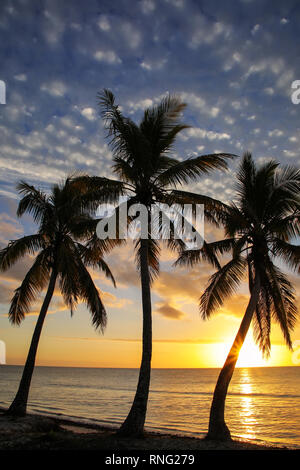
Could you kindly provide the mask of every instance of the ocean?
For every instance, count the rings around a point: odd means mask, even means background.
[[[82,422],[112,426],[120,425],[128,413],[134,396],[138,375],[138,369],[78,368],[54,367],[36,367],[32,383],[28,410],[36,413],[57,416]],[[265,443],[286,444],[291,447],[300,449],[300,367],[266,367],[264,368],[239,368],[235,370],[226,401],[226,420],[233,436]],[[203,437],[207,430],[211,400],[218,373],[218,369],[153,369],[146,425],[148,430]],[[11,402],[17,389],[22,370],[21,366],[7,366],[0,366],[0,406],[5,407]]]

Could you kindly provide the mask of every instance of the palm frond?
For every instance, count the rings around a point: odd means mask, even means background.
[[[46,244],[47,244],[45,238],[40,234],[35,234],[33,235],[26,236],[19,238],[21,239],[11,241],[7,246],[0,251],[0,270],[4,271],[12,267],[16,262],[27,254],[31,255],[40,250],[45,248]]]
[[[79,255],[77,252],[76,247],[74,243],[71,239],[67,239],[64,244],[61,244],[58,249],[57,260],[57,268],[59,279],[59,286],[63,297],[66,304],[70,309],[71,315],[73,315],[74,310],[80,298],[80,290],[81,288],[78,273],[78,259]]]
[[[210,317],[214,310],[222,306],[224,300],[235,292],[244,274],[247,263],[245,259],[241,257],[231,259],[226,265],[225,265],[210,277],[209,283],[200,299],[200,312],[203,318],[206,319]]]
[[[178,204],[182,206],[185,204],[199,204],[204,205],[204,215],[206,220],[213,223],[214,225],[218,226],[222,223],[225,223],[226,217],[228,213],[231,213],[231,207],[221,201],[202,194],[200,194],[179,190],[172,190],[168,197],[165,201],[169,204]]]
[[[222,255],[232,250],[235,243],[235,239],[225,239],[218,241],[209,243],[204,241],[203,247],[198,250],[188,250],[181,252],[178,258],[174,264],[175,266],[180,265],[194,266],[202,261],[206,261],[208,262],[217,269],[222,269],[218,259],[218,255]]]
[[[49,249],[47,249],[38,254],[33,264],[25,276],[25,277],[20,286],[16,289],[10,305],[9,314],[9,319],[11,323],[19,325],[24,318],[26,313],[30,312],[31,306],[48,282],[50,274],[49,257]]]
[[[296,305],[295,292],[291,282],[287,279],[286,275],[281,272],[280,269],[269,260],[265,265],[266,272],[268,277],[268,287],[269,295],[272,299],[272,313],[274,318],[279,324],[283,334],[286,343],[289,348],[292,349],[291,333],[295,326],[297,320],[298,310]]]
[[[158,183],[163,186],[175,186],[188,183],[188,182],[212,171],[218,169],[224,170],[228,168],[227,160],[235,157],[236,155],[224,153],[215,153],[187,159],[172,166],[160,174],[156,179]]]
[[[85,266],[89,266],[93,268],[97,268],[104,272],[105,276],[110,279],[116,288],[116,283],[113,275],[108,265],[103,259],[103,255],[102,244],[98,250],[94,245],[93,247],[81,244],[77,242],[76,245],[83,263]]]
[[[103,332],[106,326],[107,320],[107,316],[105,308],[103,304],[98,290],[94,283],[92,278],[90,274],[86,268],[83,263],[78,260],[78,270],[77,274],[79,279],[80,293],[79,292],[80,297],[86,304],[91,314],[92,320],[92,325],[96,328],[94,329],[99,329]]]
[[[251,200],[253,195],[253,190],[255,182],[256,173],[256,169],[251,153],[245,152],[242,159],[237,176],[236,190],[241,200]]]
[[[123,182],[102,177],[85,175],[82,175],[74,178],[73,183],[76,189],[78,187],[79,194],[77,203],[79,203],[83,209],[92,210],[92,211],[96,210],[101,203],[114,203],[119,201],[120,197],[127,193]]]
[[[288,165],[282,166],[275,176],[274,187],[274,192],[283,191],[299,195],[300,191],[300,171],[298,168]]]
[[[268,291],[262,285],[259,295],[258,300],[253,318],[253,333],[255,342],[259,345],[259,347],[262,352],[263,356],[267,358],[270,356],[271,344],[270,338],[271,328],[271,313],[272,303]]]
[[[119,108],[115,103],[115,98],[112,92],[109,90],[104,89],[103,92],[98,94],[100,109],[108,133],[107,135],[110,139],[109,144],[115,157],[123,158],[125,160],[133,160],[137,161],[146,154],[149,154],[148,143],[147,139],[144,137],[139,128],[131,119],[123,116]]]
[[[274,255],[282,259],[287,265],[291,269],[296,271],[300,274],[300,245],[294,245],[287,242],[279,238],[275,238],[272,244],[272,251]]]
[[[19,203],[18,207],[17,212],[18,217],[20,217],[25,213],[32,214],[34,221],[38,223],[46,215],[51,216],[53,212],[53,208],[49,202],[48,197],[41,191],[23,181],[21,181],[17,186],[18,192],[23,196]]]
[[[186,106],[177,96],[167,95],[159,104],[145,110],[143,118],[140,127],[142,133],[146,138],[149,143],[151,151],[153,167],[161,171],[161,159],[162,155],[172,149],[177,134],[190,126],[188,126],[180,122],[181,114]]]

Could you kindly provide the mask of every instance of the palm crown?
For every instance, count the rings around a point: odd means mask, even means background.
[[[227,169],[227,159],[233,158],[233,154],[223,153],[205,155],[180,161],[169,156],[170,152],[173,148],[177,134],[189,126],[180,122],[181,114],[186,105],[175,96],[167,96],[158,105],[146,110],[139,126],[128,117],[124,117],[119,108],[115,103],[115,96],[108,90],[104,90],[99,96],[99,102],[113,153],[113,172],[119,177],[120,181],[112,180],[105,178],[84,176],[77,178],[77,184],[81,181],[86,188],[88,188],[89,202],[116,202],[122,196],[126,195],[128,199],[128,206],[135,203],[143,204],[149,209],[151,204],[162,203],[182,203],[182,199],[174,190],[177,186],[196,178],[215,169]],[[151,237],[148,241],[149,264],[152,276],[157,273],[158,265],[159,244]],[[168,240],[169,245],[172,245],[172,240]]]
[[[214,263],[219,269],[210,279],[208,286],[200,300],[200,310],[204,318],[208,318],[216,308],[220,307],[226,298],[235,291],[248,269],[249,288],[251,293],[255,282],[259,282],[259,294],[254,316],[254,335],[263,352],[268,356],[270,349],[270,340],[271,318],[278,321],[287,344],[291,348],[290,333],[295,325],[297,312],[293,287],[283,270],[278,266],[278,262],[284,263],[293,270],[299,270],[300,256],[300,247],[291,243],[292,239],[300,235],[300,202],[299,198],[300,182],[300,171],[291,167],[280,167],[277,162],[271,161],[257,168],[250,154],[246,153],[237,176],[236,201],[229,206],[223,205],[219,218],[223,223],[226,239],[204,245],[203,250],[182,253],[177,262],[192,265],[204,257]],[[232,259],[221,268],[215,255],[226,253],[232,250]]]
[[[114,283],[113,277],[102,255],[109,249],[109,243],[99,240],[95,241],[92,235],[95,227],[95,223],[87,212],[83,209],[77,187],[71,182],[72,178],[67,178],[63,185],[54,185],[50,196],[22,181],[18,186],[19,193],[23,196],[19,204],[17,213],[20,217],[26,212],[32,215],[39,227],[36,234],[25,236],[17,240],[12,241],[0,253],[0,268],[4,270],[8,269],[19,259],[27,254],[36,256],[21,285],[15,291],[9,311],[9,318],[12,323],[19,324],[29,310],[32,303],[48,283],[53,269],[58,277],[60,290],[66,303],[72,312],[75,305],[81,300],[85,302],[91,313],[93,326],[102,329],[106,326],[106,312],[98,291],[86,267],[101,269]],[[88,238],[88,242],[84,244],[79,242],[80,238]]]
[[[215,169],[223,169],[227,168],[226,158],[232,158],[231,154],[222,153],[202,156],[181,161],[170,157],[169,153],[173,148],[177,134],[190,126],[180,123],[181,114],[186,105],[175,96],[167,96],[156,106],[145,110],[141,123],[137,125],[130,119],[123,116],[115,102],[114,96],[108,89],[99,95],[102,115],[106,123],[114,156],[113,170],[124,182],[128,183],[127,190],[133,190],[140,201],[147,205],[164,198],[165,191],[179,184],[186,183],[189,179],[194,178]]]

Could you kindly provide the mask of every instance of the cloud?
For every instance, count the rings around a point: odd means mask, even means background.
[[[0,243],[5,244],[6,244],[11,240],[17,238],[24,234],[24,230],[22,226],[17,220],[6,213],[0,213],[0,224],[1,228],[0,233]]]
[[[139,31],[131,22],[124,21],[119,25],[121,35],[123,36],[123,39],[128,46],[132,49],[137,49],[141,42],[142,37],[140,32]]]
[[[63,300],[62,296],[60,294],[53,297],[49,306],[48,310],[47,315],[52,314],[60,313],[64,311],[69,311],[69,307],[67,306]],[[38,301],[34,304],[32,310],[25,316],[38,316],[39,314],[43,296],[41,294],[40,299],[40,301]]]
[[[120,309],[132,304],[133,302],[132,300],[125,298],[119,298],[112,294],[108,292],[101,292],[101,294],[100,294],[105,306]]]
[[[145,98],[137,101],[128,101],[127,104],[130,113],[135,112],[139,110],[143,110],[145,109],[153,106],[156,100],[149,98]]]
[[[230,125],[234,124],[235,120],[234,118],[229,115],[225,116],[224,117],[225,122],[229,124]]]
[[[18,74],[14,76],[14,79],[21,82],[25,82],[27,79],[27,75],[24,73],[20,73],[22,74]]]
[[[264,91],[266,94],[271,96],[274,95],[275,92],[273,88],[271,87],[266,87],[264,90]]]
[[[137,343],[141,343],[141,338],[124,338],[118,337],[114,338],[104,337],[98,338],[100,337],[82,337],[60,336],[49,336],[50,338],[57,339],[65,341],[66,340],[71,340],[71,341],[75,340],[88,341],[121,342]],[[153,338],[153,343],[167,343],[190,344],[210,344],[219,343],[220,339],[215,338],[211,339],[195,338],[197,339],[183,338]]]
[[[258,32],[261,28],[262,27],[258,24],[257,24],[252,28],[251,33],[253,35],[257,34]]]
[[[283,150],[285,156],[288,158],[292,158],[300,156],[299,155],[299,151],[294,151],[286,149]]]
[[[197,302],[205,287],[208,277],[211,272],[211,269],[205,269],[203,265],[201,270],[195,269],[178,269],[171,272],[167,271],[162,271],[158,279],[154,282],[153,291],[161,297],[165,299],[172,299],[173,302],[181,302],[185,301],[190,302]]]
[[[289,20],[288,19],[283,17],[282,19],[281,17],[280,24],[286,25],[285,24],[289,23]]]
[[[197,14],[193,19],[193,25],[191,37],[189,41],[189,45],[193,50],[203,45],[210,45],[214,43],[222,38],[228,38],[231,33],[231,29],[230,25],[225,24],[220,21],[213,21],[209,19],[203,15]]]
[[[9,304],[12,298],[12,290],[9,285],[4,284],[0,284],[0,303],[3,304]]]
[[[179,93],[179,94],[183,101],[187,103],[188,105],[193,107],[199,110],[206,115],[207,115],[213,118],[217,117],[220,111],[220,110],[217,106],[208,104],[206,99],[203,98],[203,97],[193,93],[183,91]]]
[[[47,315],[60,313],[64,311],[68,311],[69,309],[66,305],[62,299],[61,295],[60,297],[53,297],[49,306],[47,313]],[[42,296],[40,296],[40,297],[37,301],[33,303],[29,312],[25,314],[25,317],[37,316],[40,314],[40,310],[42,303]],[[4,314],[3,316],[8,317],[8,314]]]
[[[218,132],[210,131],[200,128],[195,128],[197,127],[193,128],[185,129],[184,134],[181,134],[181,139],[186,140],[190,138],[198,138],[202,139],[205,138],[211,141],[218,140],[228,140],[231,138],[230,134],[223,132]]]
[[[66,86],[63,82],[58,80],[54,80],[54,81],[47,83],[42,84],[41,86],[41,90],[45,92],[54,97],[62,97],[66,94],[67,90]]]
[[[140,288],[140,278],[136,266],[135,256],[133,248],[133,244],[129,241],[124,245],[114,248],[114,250],[106,256],[106,260],[113,274],[117,284],[117,288],[127,288],[131,286]],[[97,271],[93,271],[93,275],[107,285],[111,285],[111,281],[104,277],[103,273]]]
[[[247,294],[237,293],[224,302],[223,306],[217,310],[216,311],[215,313],[219,315],[225,315],[239,317],[239,318],[243,316],[245,312],[245,310],[249,301],[249,295]]]
[[[179,9],[183,8],[184,4],[184,0],[165,0],[165,2],[170,4],[175,7]]]
[[[143,13],[147,15],[151,13],[155,10],[156,6],[154,2],[155,1],[149,0],[142,0],[140,3],[140,7]]]
[[[120,64],[122,62],[121,60],[114,51],[110,50],[102,50],[98,49],[94,54],[94,58],[98,61],[101,62],[105,62],[112,65],[116,64]]]
[[[95,121],[97,119],[97,115],[94,109],[90,107],[86,107],[81,110],[81,114],[88,120],[91,121]]]
[[[49,4],[51,11],[46,9],[44,12],[44,18],[42,31],[46,40],[50,46],[54,45],[59,44],[61,37],[64,32],[65,28],[65,23],[63,19],[53,11],[55,8],[54,4]],[[52,5],[54,6],[53,10],[51,7]]]
[[[110,31],[111,27],[110,23],[106,15],[101,15],[97,23],[100,30],[105,32]]]
[[[173,307],[166,302],[162,303],[157,303],[154,312],[160,314],[164,317],[170,319],[174,319],[178,320],[182,319],[185,315],[183,312],[174,307]]]
[[[1,282],[10,283],[9,285],[12,291],[21,284],[26,274],[33,264],[34,258],[33,256],[26,255],[18,261],[8,270],[0,273],[0,278]]]
[[[146,70],[149,71],[157,70],[162,68],[163,67],[164,67],[167,62],[167,59],[165,58],[160,58],[162,59],[154,60],[145,60],[142,62],[141,63],[141,67]]]
[[[268,132],[269,137],[280,137],[284,135],[282,134],[284,134],[282,130],[278,129],[274,129],[274,130]]]

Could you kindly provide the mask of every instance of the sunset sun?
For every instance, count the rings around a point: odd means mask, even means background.
[[[262,353],[259,349],[258,345],[256,345],[253,338],[251,334],[249,334],[244,343],[240,351],[239,356],[236,367],[261,367],[268,366],[268,360],[262,357]],[[231,347],[232,339],[227,339],[229,340],[214,345],[214,350],[215,360],[218,362],[219,366],[222,366]]]
[[[251,335],[249,335],[245,341],[241,349],[237,363],[237,367],[260,367],[267,366],[268,364],[267,360],[262,357],[262,353],[259,349],[258,345],[256,345]]]

